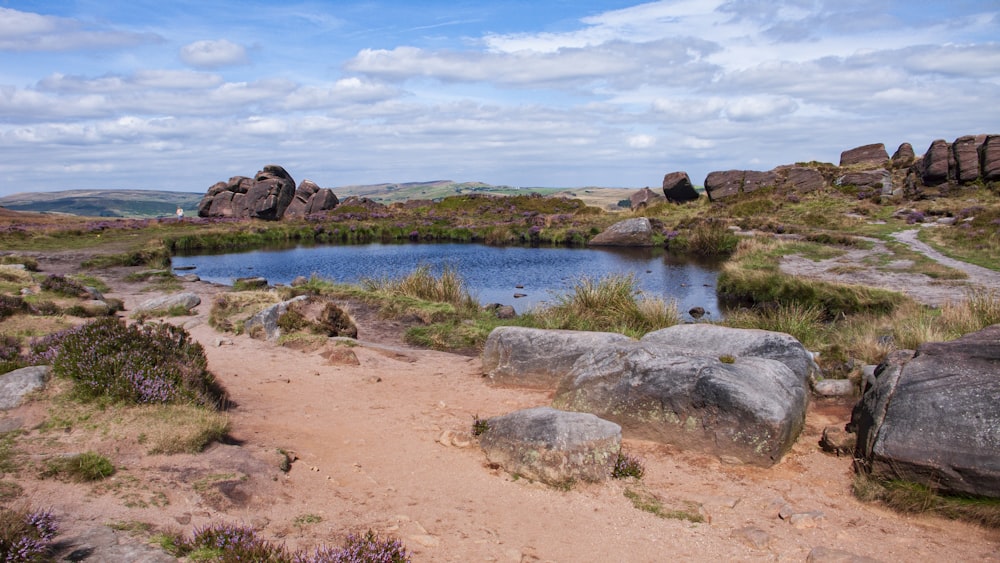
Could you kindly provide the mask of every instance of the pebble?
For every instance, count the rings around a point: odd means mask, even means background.
[[[755,527],[748,526],[733,531],[733,537],[740,539],[752,547],[759,550],[767,550],[771,541],[771,536],[765,531]]]

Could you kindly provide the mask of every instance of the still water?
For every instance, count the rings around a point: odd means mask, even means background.
[[[397,277],[408,274],[421,265],[428,265],[435,274],[447,266],[459,272],[472,293],[482,304],[497,303],[513,305],[518,312],[552,301],[555,296],[571,291],[574,283],[583,277],[598,279],[610,274],[633,274],[641,290],[647,295],[676,300],[682,314],[695,306],[701,306],[712,315],[719,316],[719,307],[715,290],[717,267],[680,260],[658,249],[614,249],[498,247],[470,244],[412,244],[394,245],[372,244],[368,245],[320,246],[214,255],[176,256],[173,260],[174,268],[195,266],[195,272],[202,280],[229,285],[238,277],[262,276],[272,284],[289,284],[295,277],[315,275],[335,282],[356,283],[365,278]]]

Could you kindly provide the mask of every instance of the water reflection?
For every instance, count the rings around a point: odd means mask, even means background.
[[[261,276],[273,284],[289,284],[295,277],[315,275],[338,282],[356,283],[365,278],[395,277],[407,274],[423,264],[438,272],[447,265],[458,271],[481,303],[500,303],[513,305],[520,312],[552,300],[554,296],[571,290],[573,283],[583,277],[600,278],[609,274],[633,274],[644,294],[676,300],[682,313],[697,305],[717,316],[720,309],[715,291],[717,268],[715,264],[682,261],[659,249],[613,249],[498,247],[469,244],[430,244],[321,246],[213,255],[178,256],[173,259],[174,267],[193,267],[202,280],[227,284],[240,277]]]

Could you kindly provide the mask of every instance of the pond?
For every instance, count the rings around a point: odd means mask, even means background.
[[[289,284],[295,277],[315,275],[336,282],[354,284],[365,278],[401,277],[425,264],[436,274],[446,266],[460,273],[473,295],[483,304],[494,303],[513,305],[518,312],[553,301],[555,296],[571,291],[574,283],[584,277],[598,279],[611,274],[634,274],[638,287],[647,295],[677,301],[679,311],[683,313],[696,306],[702,307],[712,315],[721,316],[715,288],[718,267],[678,259],[660,249],[636,248],[624,249],[497,247],[474,244],[446,243],[442,244],[383,244],[299,247],[279,250],[260,250],[230,254],[174,256],[173,268],[192,268],[202,280],[229,285],[237,278],[256,276],[264,277],[272,284]]]

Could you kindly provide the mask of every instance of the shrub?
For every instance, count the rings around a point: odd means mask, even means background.
[[[23,509],[0,508],[0,560],[12,563],[24,563],[49,560],[47,556],[50,550],[50,542],[55,537],[58,527],[54,517],[47,511],[31,511]]]
[[[244,561],[291,562],[290,557],[283,546],[273,544],[258,536],[254,528],[225,523],[215,523],[194,530],[192,538],[188,541],[181,541],[179,547],[181,554],[189,554],[193,560],[210,560],[226,563]]]
[[[615,466],[612,471],[612,477],[618,479],[632,478],[641,479],[644,474],[644,468],[640,459],[620,451],[616,460]]]
[[[294,563],[351,563],[355,562],[376,563],[408,563],[412,559],[405,548],[399,540],[379,538],[375,533],[370,530],[363,535],[350,534],[342,547],[322,547],[315,550],[311,557],[306,557],[300,554],[295,557]]]
[[[53,374],[73,380],[75,394],[86,401],[103,398],[131,403],[176,403],[193,402],[204,405],[214,405],[219,401],[221,393],[207,367],[204,351],[200,344],[192,340],[183,328],[167,324],[129,325],[115,318],[107,317],[61,333],[54,339],[56,343]]]
[[[476,437],[480,436],[489,430],[489,422],[485,419],[481,419],[478,414],[474,416],[471,431],[472,436]]]
[[[0,258],[0,265],[9,265],[18,264],[23,265],[25,270],[32,272],[38,272],[38,260],[32,257],[17,255],[6,255],[1,257]]]
[[[68,297],[79,297],[87,293],[83,285],[71,279],[56,275],[48,275],[40,284],[41,289],[54,293]]]
[[[19,338],[12,336],[4,335],[0,335],[0,374],[6,373],[24,366],[25,364],[21,355],[21,342]]]

